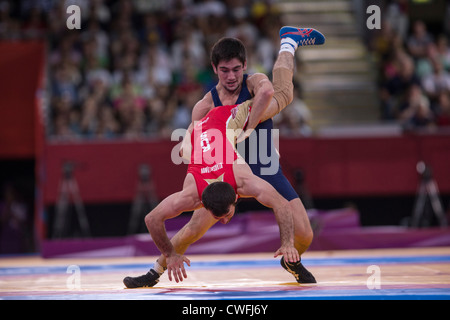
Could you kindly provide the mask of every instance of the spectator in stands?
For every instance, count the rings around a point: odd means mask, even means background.
[[[439,95],[438,101],[436,109],[436,122],[437,126],[442,127],[450,127],[450,92],[441,92]]]
[[[210,52],[211,47],[217,40],[224,36],[229,26],[229,19],[227,15],[228,10],[223,2],[214,9],[210,8],[206,10],[195,10],[195,22],[199,30],[203,36],[204,42],[205,51]]]
[[[180,128],[187,129],[189,126],[192,112],[192,108],[189,107],[183,100],[179,100],[177,107],[174,111],[170,125],[172,129],[172,130]]]
[[[83,57],[78,45],[78,34],[72,33],[66,31],[60,35],[61,37],[55,45],[53,49],[50,53],[49,60],[50,68],[58,65],[65,61],[79,68]]]
[[[378,63],[379,75],[381,82],[385,82],[397,76],[399,72],[401,60],[409,56],[406,51],[400,38],[389,26],[389,24],[386,24],[374,39],[371,47],[374,52],[376,60]]]
[[[202,44],[203,40],[202,34],[192,26],[192,21],[189,19],[185,19],[179,23],[175,35],[177,38],[170,48],[172,48],[171,63],[175,69],[179,70],[185,67],[185,63],[188,63],[197,70],[203,68],[205,64],[205,60],[208,61],[208,57]]]
[[[202,16],[204,17],[212,15],[215,16],[223,16],[226,12],[227,9],[225,4],[221,1],[217,0],[201,0],[194,6],[195,14],[198,16]]]
[[[80,39],[83,43],[84,53],[83,51],[84,60],[94,59],[97,63],[97,65],[103,68],[107,67],[109,63],[109,56],[108,52],[109,44],[109,36],[105,31],[101,29],[99,21],[95,19],[90,19],[87,24],[87,28],[81,30],[83,30],[81,34]]]
[[[52,128],[51,132],[53,136],[58,138],[59,139],[69,140],[75,138],[76,134],[71,130],[68,116],[64,114],[58,113],[52,117]]]
[[[132,139],[137,139],[141,137],[144,131],[145,124],[145,120],[144,113],[142,109],[134,109],[130,116],[127,120],[128,120],[125,127],[124,128],[123,135],[125,138]]]
[[[416,74],[421,80],[426,77],[432,74],[433,72],[433,60],[437,58],[437,48],[435,44],[436,43],[430,43],[427,48],[427,52],[426,56],[421,58],[417,59],[415,68],[415,72]]]
[[[170,86],[159,86],[155,96],[148,101],[147,116],[147,129],[146,131],[153,135],[156,135],[162,137],[170,137],[171,133],[169,126],[173,112],[176,109],[178,101],[176,96],[173,92],[173,88]]]
[[[415,74],[414,62],[411,57],[404,52],[398,54],[395,63],[395,71],[391,77],[386,79],[381,88],[381,95],[383,110],[382,110],[384,119],[396,119],[401,102],[402,104],[402,99],[405,95],[409,87],[414,84],[420,84],[420,79]]]
[[[78,93],[78,88],[81,83],[82,79],[81,75],[74,64],[67,60],[63,61],[55,67],[52,82],[52,94],[57,97],[66,97],[70,99],[72,103],[77,103],[79,98]]]
[[[163,46],[166,44],[167,34],[164,26],[159,23],[159,19],[161,18],[159,13],[153,12],[147,12],[143,17],[143,24],[141,28],[139,28],[138,33],[139,41],[145,46],[159,44]]]
[[[278,53],[279,29],[283,26],[279,20],[277,15],[271,15],[266,17],[265,22],[261,26],[261,31],[262,37],[258,40],[256,49],[257,58],[260,62],[265,74],[270,74],[272,71],[274,62],[276,57]],[[297,62],[299,66],[301,62]]]
[[[417,59],[416,64],[416,73],[418,77],[422,79],[429,76],[434,73],[434,60],[437,59],[441,63],[443,68],[446,72],[450,71],[450,49],[448,46],[448,38],[444,35],[442,35],[437,38],[436,42],[432,42],[427,46],[426,56],[421,58]]]
[[[133,136],[138,125],[138,120],[135,119],[138,117],[143,117],[143,112],[145,108],[146,104],[145,100],[141,95],[138,87],[133,83],[129,74],[125,74],[120,86],[119,88],[118,86],[116,95],[113,99],[113,105],[118,114],[119,120],[122,127],[123,132],[127,132],[128,130],[132,128]]]
[[[79,109],[78,108],[74,108],[69,111],[69,113],[67,123],[63,123],[63,127],[60,129],[65,130],[67,130],[68,138],[79,138],[82,136],[81,121],[81,113]],[[67,128],[64,127],[67,126]]]
[[[67,37],[67,30],[66,23],[67,15],[65,6],[63,1],[59,1],[55,3],[54,2],[54,6],[50,8],[47,15],[48,19],[48,27],[47,40],[50,52],[55,52],[63,38]]]
[[[428,98],[424,94],[419,84],[412,84],[408,89],[408,93],[406,101],[401,108],[399,118],[403,125],[405,129],[409,130],[422,127],[427,127],[432,125],[434,120],[433,114],[430,107],[430,103]]]
[[[444,33],[448,36],[450,36],[450,4],[448,1],[447,4],[445,15],[443,21],[443,25],[442,25]]]
[[[85,86],[80,91],[80,95],[83,95],[83,99],[85,99],[89,96],[95,99],[96,103],[100,105],[105,103],[111,105],[112,105],[110,90],[111,77],[109,73],[106,69],[98,69],[87,73]]]
[[[105,103],[100,106],[96,133],[96,137],[108,139],[117,137],[120,132],[120,126],[113,109],[110,105]]]
[[[111,45],[112,65],[113,69],[112,74],[114,84],[120,84],[125,76],[128,76],[133,83],[137,83],[138,79],[138,66],[140,51],[140,47],[136,37],[131,29],[126,30],[122,30],[117,38],[113,39]]]
[[[381,29],[377,31],[370,43],[370,49],[372,50],[379,65],[379,68],[382,69],[382,65],[386,60],[390,58],[397,49],[397,47],[394,47],[394,38],[399,35],[393,30],[390,20],[384,20]]]
[[[14,20],[11,16],[11,10],[10,5],[8,1],[0,1],[0,40],[4,40],[9,39],[8,34],[11,29]]]
[[[39,7],[35,6],[37,7],[32,7],[28,15],[27,20],[23,24],[22,29],[23,37],[26,39],[44,39],[47,31],[47,24],[44,12],[41,11]]]
[[[147,49],[141,56],[138,63],[139,65],[139,72],[138,81],[143,90],[143,94],[145,98],[149,99],[155,96],[157,88],[160,86],[166,86],[171,84],[173,69],[169,56],[166,50],[155,42],[151,42],[147,48]]]
[[[422,82],[423,87],[426,93],[432,100],[436,100],[441,92],[450,92],[450,73],[445,70],[442,62],[439,58],[435,56],[432,61],[433,73],[424,78]]]
[[[84,12],[87,12],[86,19],[92,22],[92,21],[96,21],[100,24],[105,26],[109,23],[111,18],[111,14],[109,9],[105,3],[105,0],[90,0],[88,4],[89,8]]]
[[[399,35],[400,39],[404,42],[407,38],[409,25],[409,7],[408,0],[394,0],[387,6],[386,13],[387,19],[394,32]]]
[[[56,136],[66,139],[73,139],[81,133],[81,130],[78,123],[74,122],[80,120],[79,112],[70,97],[64,95],[62,96],[56,96],[52,98],[51,103],[52,109],[51,128],[50,132]]]
[[[93,138],[97,130],[98,120],[98,106],[96,100],[90,95],[84,102],[82,106],[81,113],[81,119],[80,126],[82,135],[89,138]]]
[[[420,58],[426,57],[427,53],[428,47],[433,42],[433,38],[429,32],[428,32],[426,24],[420,20],[416,20],[413,25],[413,31],[408,39],[407,43],[408,49],[413,58],[416,60]]]
[[[450,46],[448,41],[448,37],[444,34],[440,34],[436,42],[437,52],[438,57],[441,61],[444,68],[447,72],[450,72]]]

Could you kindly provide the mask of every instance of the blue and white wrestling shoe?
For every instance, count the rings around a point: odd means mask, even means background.
[[[288,26],[283,26],[280,30],[279,34],[281,39],[284,39],[295,42],[298,46],[321,45],[325,43],[325,38],[323,34],[317,30],[312,28],[300,28]]]

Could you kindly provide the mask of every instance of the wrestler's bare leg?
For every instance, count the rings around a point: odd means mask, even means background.
[[[313,233],[307,213],[300,199],[297,198],[290,201],[290,205],[294,213],[294,245],[300,256],[308,249],[312,242],[313,238]]]
[[[279,53],[277,58],[274,64],[273,69],[284,68],[292,71],[293,73],[294,69],[295,61],[294,62],[294,57],[291,53],[284,51]]]
[[[273,68],[273,84],[275,93],[270,106],[273,110],[277,110],[277,113],[284,109],[293,99],[293,85],[292,81],[295,63],[293,54],[286,51],[279,52],[279,54]],[[301,256],[309,247],[313,238],[313,234],[306,211],[300,199],[297,198],[290,201],[290,204],[294,213],[294,232],[295,246]]]
[[[262,119],[262,121],[269,119],[273,117],[277,114],[281,112],[284,108],[292,102],[293,98],[293,92],[294,90],[293,81],[294,63],[295,65],[294,57],[291,53],[287,52],[280,52],[274,65],[272,72],[273,77],[272,82],[274,90],[274,94],[272,99]]]

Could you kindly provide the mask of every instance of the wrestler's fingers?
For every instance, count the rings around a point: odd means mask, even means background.
[[[172,267],[168,267],[168,275],[169,281],[172,281]]]
[[[183,263],[182,266],[182,271],[184,278],[187,278],[187,273],[185,269]],[[188,258],[184,257],[183,260],[189,267],[190,265],[190,260]]]

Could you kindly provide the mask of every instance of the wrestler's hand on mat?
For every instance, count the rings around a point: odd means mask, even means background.
[[[296,250],[294,246],[281,246],[275,253],[274,258],[280,255],[283,255],[285,260],[285,261],[289,262],[294,263],[300,260],[300,257],[297,250]]]
[[[183,281],[183,278],[187,278],[187,274],[185,269],[184,267],[184,263],[186,263],[189,267],[190,265],[190,260],[186,257],[182,255],[176,254],[175,254],[166,258],[168,275],[170,281],[172,281],[172,273],[176,282]]]

